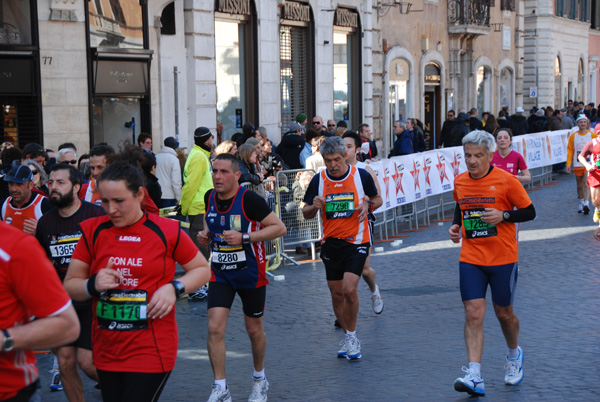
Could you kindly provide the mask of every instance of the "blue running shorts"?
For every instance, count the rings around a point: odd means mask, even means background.
[[[488,285],[490,285],[492,296],[492,301],[497,305],[505,307],[509,306],[513,304],[518,274],[518,262],[503,265],[493,266],[487,266],[475,265],[463,262],[459,262],[460,274],[460,287],[461,297],[463,302],[474,299],[485,298]]]

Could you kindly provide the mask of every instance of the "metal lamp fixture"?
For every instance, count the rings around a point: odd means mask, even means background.
[[[406,15],[412,12],[421,12],[424,10],[411,10],[413,3],[406,2],[397,0],[392,1],[394,2],[385,3],[380,0],[378,0],[376,6],[378,19],[386,15],[392,7],[398,7],[399,11],[401,15]]]

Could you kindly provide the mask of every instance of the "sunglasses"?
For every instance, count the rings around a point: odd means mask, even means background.
[[[334,124],[328,124],[327,127],[336,127],[336,125]]]
[[[62,161],[59,163],[68,164],[75,165],[77,164],[77,160],[69,160],[71,161],[64,160],[66,161]]]
[[[31,171],[33,176],[34,175],[35,175],[39,173],[39,171],[37,170],[33,170]]]
[[[317,124],[321,124],[321,122],[317,121],[313,121],[312,124],[316,125]]]

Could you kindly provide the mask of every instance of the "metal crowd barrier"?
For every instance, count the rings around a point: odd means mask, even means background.
[[[316,252],[314,243],[321,240],[322,234],[319,214],[314,218],[307,220],[302,216],[303,199],[307,188],[312,178],[316,173],[311,169],[297,169],[291,170],[279,171],[276,176],[276,191],[277,203],[279,207],[279,217],[284,223],[288,229],[287,233],[282,239],[281,255],[292,262],[297,263],[294,259],[287,255],[284,251],[287,246],[298,246],[309,245],[311,250],[312,258],[316,259]]]

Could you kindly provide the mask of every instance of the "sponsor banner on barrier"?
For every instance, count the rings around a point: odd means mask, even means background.
[[[376,211],[379,212],[423,199],[430,196],[453,190],[454,177],[467,170],[462,147],[454,147],[395,157],[371,163],[369,166],[376,172],[382,193],[383,205]]]
[[[454,190],[454,179],[460,174],[467,170],[462,147],[452,147],[385,159],[368,164],[376,172],[382,194],[383,204],[376,212],[380,212],[429,197]],[[529,169],[552,165],[566,161],[569,130],[558,131],[530,134],[514,137],[512,146],[513,150],[523,155]]]

